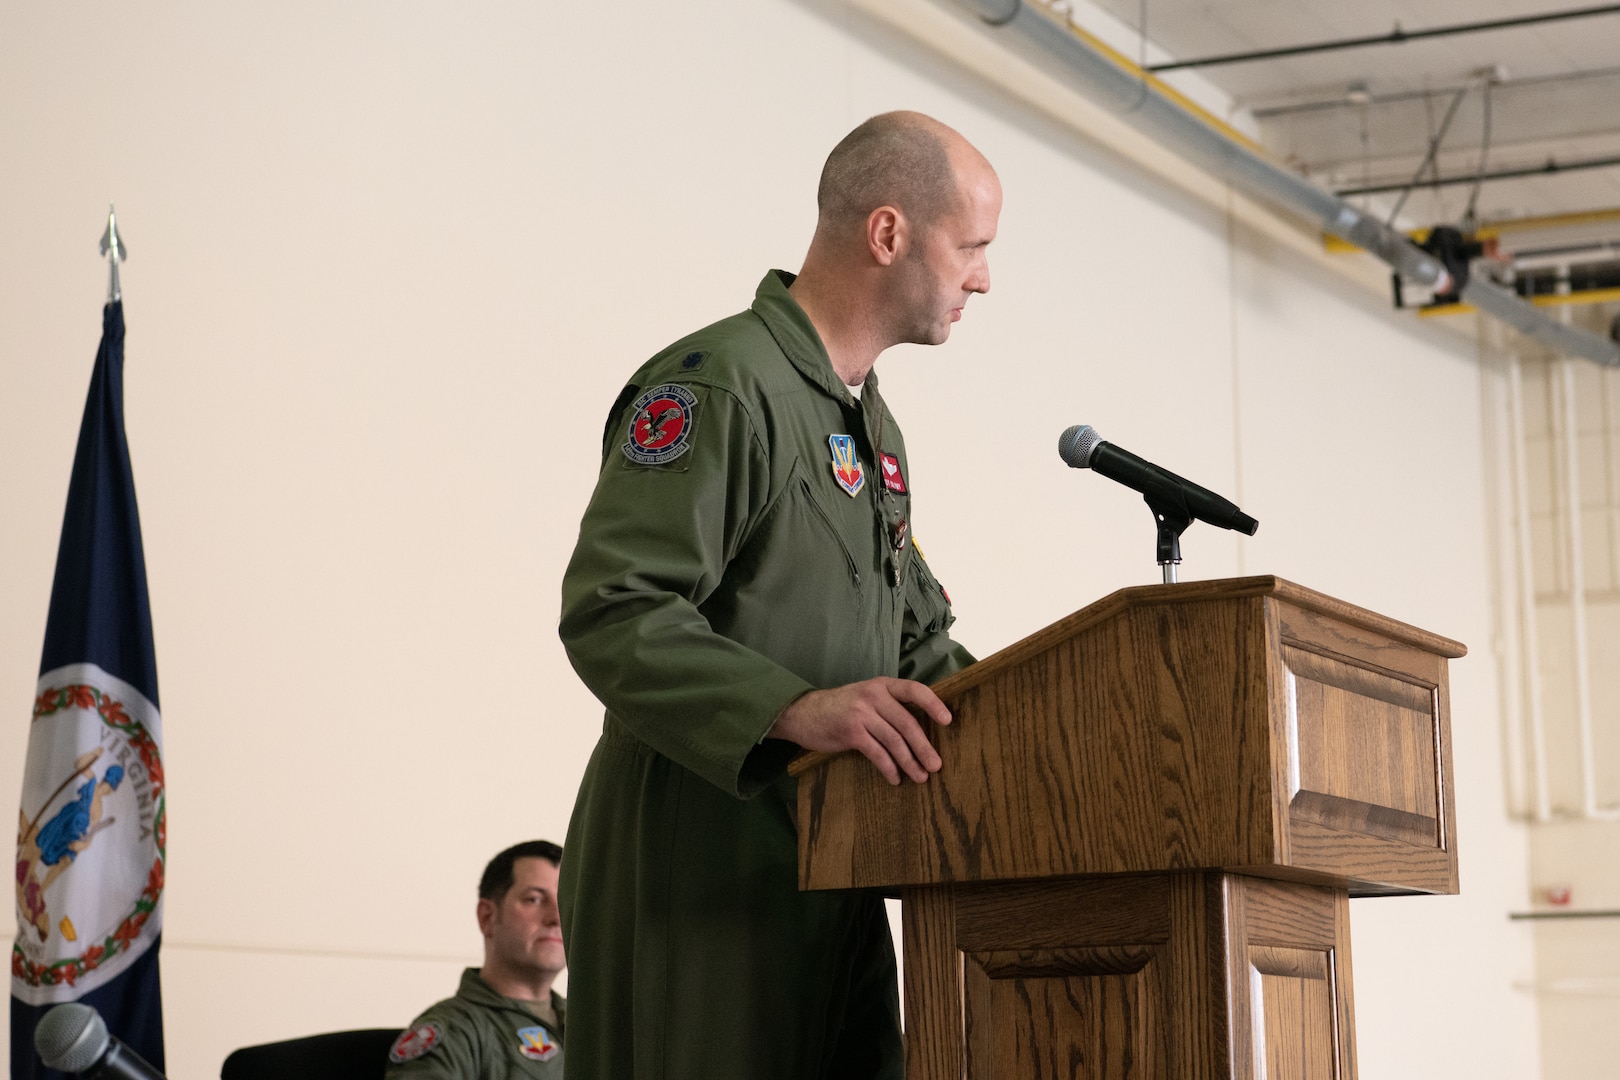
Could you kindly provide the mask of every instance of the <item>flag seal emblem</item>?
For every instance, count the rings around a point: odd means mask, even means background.
[[[102,307],[102,331],[74,454],[27,740],[19,805],[14,882],[17,932],[11,946],[11,1038],[14,1051],[33,1042],[48,1009],[82,997],[102,1015],[110,1034],[161,1073],[165,1065],[159,960],[166,874],[166,803],[160,708],[144,556],[123,412],[124,319],[115,276],[120,247],[111,213],[103,249],[114,252],[112,299]],[[35,1071],[13,1053],[25,1073]]]
[[[853,438],[847,434],[834,434],[829,436],[829,444],[832,456],[832,470],[838,483],[851,497],[855,497],[863,487],[865,481],[864,468],[859,460]]]
[[[633,464],[653,466],[667,465],[688,451],[695,415],[696,398],[688,389],[676,384],[665,384],[646,391],[636,399],[633,405],[627,440],[620,448]]]
[[[879,456],[885,489],[893,493],[903,495],[908,493],[906,482],[902,473],[897,455],[880,452]]]
[[[13,994],[32,1005],[73,1000],[115,978],[151,946],[160,932],[166,858],[166,805],[159,710],[137,689],[89,662],[63,666],[41,676],[33,709],[18,838],[16,894],[20,931],[13,944]]]
[[[430,1021],[413,1026],[401,1033],[392,1046],[388,1054],[390,1062],[401,1063],[411,1061],[424,1056],[439,1046],[442,1040],[442,1030],[437,1023]]]
[[[539,1026],[529,1026],[516,1031],[520,1041],[519,1049],[524,1057],[532,1060],[546,1061],[556,1056],[561,1046],[546,1028]]]

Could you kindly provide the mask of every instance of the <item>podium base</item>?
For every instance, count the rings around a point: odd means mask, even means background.
[[[903,890],[907,1080],[1101,1080],[1354,1080],[1355,1068],[1347,891],[1217,872],[1083,878],[1021,883],[928,886]]]

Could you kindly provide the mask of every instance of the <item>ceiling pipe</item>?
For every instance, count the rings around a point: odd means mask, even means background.
[[[1620,166],[1620,154],[1601,157],[1562,162],[1549,156],[1543,164],[1503,169],[1481,173],[1459,174],[1422,179],[1419,183],[1422,187],[1439,187],[1556,174],[1574,171]],[[1344,197],[1409,190],[1415,185],[1411,180],[1337,189],[1337,194]]]
[[[1314,112],[1364,108],[1368,106],[1392,105],[1438,97],[1446,97],[1477,82],[1477,77],[1467,83],[1431,86],[1424,89],[1369,93],[1363,98],[1358,94],[1354,83],[1332,98],[1293,102],[1253,108],[1252,113],[1257,121]],[[1499,77],[1496,94],[1515,94],[1554,85],[1586,81],[1613,80],[1620,72],[1620,68],[1610,67],[1533,76],[1515,75],[1510,79]]]
[[[1514,28],[1559,21],[1620,13],[1620,4],[1605,5],[1463,24],[1456,24],[1413,31],[1404,30],[1397,21],[1392,31],[1387,34],[1341,39],[1302,45],[1221,55],[1150,65],[1146,69],[1153,73],[1198,67],[1285,58],[1301,55],[1373,46],[1398,45],[1411,41]]]
[[[1195,166],[1225,180],[1244,193],[1307,218],[1313,224],[1373,254],[1406,279],[1442,289],[1450,282],[1442,263],[1399,232],[1235,140],[1172,99],[1158,80],[1077,30],[1062,25],[1022,0],[941,0],[980,18],[1020,55],[1102,107],[1130,118],[1133,125]],[[1607,366],[1620,366],[1620,345],[1550,318],[1506,290],[1472,275],[1460,298],[1564,354],[1586,358]]]

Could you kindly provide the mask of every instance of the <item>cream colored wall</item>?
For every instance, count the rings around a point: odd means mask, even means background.
[[[1519,908],[1544,916],[1533,924],[1536,958],[1533,986],[1539,1006],[1542,1075],[1551,1078],[1599,1078],[1611,1075],[1620,1049],[1620,1031],[1613,1022],[1620,984],[1620,920],[1613,916],[1620,906],[1620,827],[1613,821],[1569,821],[1534,825],[1530,843],[1533,901]],[[1560,909],[1545,902],[1545,889],[1559,887],[1569,889],[1569,907]],[[1593,917],[1561,917],[1584,912],[1608,913]]]
[[[983,654],[1116,587],[1154,580],[1147,510],[1125,490],[1063,468],[1055,434],[1076,421],[1234,496],[1264,524],[1253,540],[1198,526],[1185,537],[1186,578],[1273,571],[1471,643],[1452,683],[1464,895],[1353,905],[1361,1075],[1535,1076],[1534,1008],[1509,985],[1530,970],[1529,942],[1503,918],[1524,892],[1523,836],[1503,814],[1484,558],[1478,375],[1470,344],[1394,314],[1315,255],[1209,200],[1206,179],[1144,171],[1130,156],[967,74],[913,39],[833,0],[711,0],[681,5],[185,4],[0,8],[0,619],[0,693],[17,721],[0,765],[0,805],[14,801],[57,533],[105,280],[92,245],[113,198],[135,255],[126,270],[128,420],[151,574],[172,806],[164,972],[172,1075],[206,1078],[232,1046],[348,1026],[402,1024],[478,955],[471,887],[487,854],[521,837],[561,837],[599,714],[554,638],[557,585],[593,475],[603,413],[628,370],[675,335],[742,307],[766,266],[795,267],[810,232],[816,171],[831,143],[867,114],[899,106],[931,111],[971,136],[999,167],[1008,196],[990,296],[974,300],[947,348],[898,350],[882,364],[886,394],[907,423],[921,539],[957,601],[962,640]]]
[[[1537,343],[1503,331],[1485,337],[1488,440],[1499,447],[1490,466],[1500,516],[1498,614],[1504,656],[1502,701],[1519,705],[1508,713],[1511,804],[1526,819],[1538,819],[1529,829],[1529,889],[1516,906],[1535,938],[1535,976],[1523,986],[1538,1002],[1541,1070],[1547,1078],[1609,1077],[1620,1048],[1620,1030],[1612,1021],[1620,988],[1620,827],[1613,813],[1620,762],[1614,753],[1616,707],[1620,699],[1617,567],[1620,559],[1620,374],[1591,364],[1554,359]],[[1566,309],[1575,325],[1603,334],[1617,312],[1611,304]],[[1582,751],[1578,651],[1584,644],[1591,724],[1591,754]],[[1580,559],[1575,558],[1569,472],[1572,448],[1578,490]],[[1521,424],[1510,421],[1515,381],[1518,387]],[[1522,489],[1525,545],[1520,538],[1518,496]],[[1572,594],[1584,598],[1578,630]],[[1588,810],[1587,765],[1592,785]]]

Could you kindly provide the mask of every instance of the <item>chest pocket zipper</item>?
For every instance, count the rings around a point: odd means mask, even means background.
[[[801,472],[799,479],[804,495],[813,512],[821,521],[845,558],[854,586],[860,586],[860,572],[854,557],[830,516],[814,493],[808,481]]]

